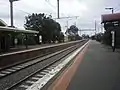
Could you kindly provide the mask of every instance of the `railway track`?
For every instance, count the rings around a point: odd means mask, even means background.
[[[42,57],[38,59],[35,59],[24,63],[18,64],[20,65],[15,65],[1,70],[0,73],[0,78],[6,77],[6,76],[17,72],[24,69],[36,64],[42,62],[43,60],[47,60],[47,58],[49,58],[61,53],[62,52],[68,50],[69,50],[69,48],[75,47],[73,46],[68,48],[55,53]]]
[[[24,69],[36,64],[42,62],[43,60],[47,60],[46,59],[54,56],[60,54],[60,53],[70,49],[71,48],[75,46],[70,46],[72,47],[68,47],[68,48],[57,52],[49,55],[46,55],[37,59],[32,59],[26,62],[23,62],[19,64],[15,65],[5,68],[1,69],[0,72],[0,78],[6,77],[6,76],[17,72]]]
[[[86,42],[82,42],[79,44],[77,44],[73,46],[67,48],[58,52],[48,55],[44,57],[33,60],[28,62],[22,63],[22,64],[7,68],[0,71],[0,90],[25,90],[41,78],[45,75],[61,62],[63,58],[64,58],[75,50],[79,47],[83,45]],[[10,83],[10,80],[14,77],[19,76],[17,75],[22,75],[23,73],[23,76],[17,77],[20,78],[13,81],[15,82]],[[28,73],[24,75],[24,71]]]

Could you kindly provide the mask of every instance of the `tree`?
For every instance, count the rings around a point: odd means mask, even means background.
[[[68,37],[68,38],[70,41],[75,40],[77,40],[79,36],[78,34],[78,30],[79,30],[75,25],[71,25],[70,28],[67,29],[65,33]]]
[[[59,42],[64,42],[64,36],[63,32],[60,32],[60,33],[57,39],[58,39]]]
[[[46,17],[45,14],[34,14],[34,13],[31,15],[29,15],[25,17],[26,23],[24,25],[25,29],[31,30],[35,30],[40,32],[39,33],[37,36],[36,41],[39,42],[39,35],[43,35],[42,30],[43,23],[43,19],[47,18]]]
[[[57,38],[59,37],[61,32],[61,28],[60,24],[52,19],[51,18],[49,15],[48,17],[43,13],[44,14],[39,13],[41,14],[34,14],[33,12],[33,14],[26,17],[25,16],[26,20],[26,24],[24,24],[26,29],[30,29],[34,30],[39,31],[38,37],[37,40],[38,38],[37,42],[38,41],[40,40],[38,39],[40,34],[42,36],[42,40],[45,44],[47,42],[51,43],[52,40],[54,42],[59,39]]]
[[[83,33],[82,38],[87,39],[91,38],[89,36],[89,35],[84,34]]]
[[[102,41],[103,37],[103,33],[99,33],[97,34],[96,35],[96,40],[100,42]]]

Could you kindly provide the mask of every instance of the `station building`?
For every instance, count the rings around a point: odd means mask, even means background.
[[[116,13],[112,14],[105,14],[101,16],[102,18],[102,24],[104,25],[105,31],[105,39],[107,43],[107,44],[111,45],[112,41],[112,36],[111,31],[114,31],[115,33],[115,43],[116,47],[120,47],[120,13]]]
[[[13,42],[13,38],[12,40],[11,37],[17,34],[22,33],[26,35],[26,42],[27,40],[27,34],[38,34],[38,32],[37,31],[29,30],[23,30],[21,29],[8,27],[6,23],[0,19],[0,52],[4,52],[9,51],[10,47],[12,46],[14,41]],[[27,46],[27,45],[26,44],[26,46]]]

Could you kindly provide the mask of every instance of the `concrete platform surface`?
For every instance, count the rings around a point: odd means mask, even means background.
[[[120,53],[118,52],[112,52],[112,49],[95,41],[91,41],[88,47],[88,49],[83,58],[83,59],[74,75],[67,88],[67,90],[120,90]]]
[[[10,50],[5,52],[0,52],[0,55],[3,54],[16,52],[23,51],[25,50],[37,48],[44,47],[50,45],[48,46],[53,45],[55,44],[41,44],[39,45],[28,45],[28,48],[26,49],[26,46],[22,45],[20,47],[20,45],[13,48],[10,48]]]

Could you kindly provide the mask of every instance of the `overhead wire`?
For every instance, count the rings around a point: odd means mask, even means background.
[[[57,8],[51,4],[48,0],[44,0],[50,5],[48,6],[51,6],[53,10],[54,8],[54,12],[55,12],[55,8]],[[17,8],[13,8],[27,14],[32,14],[30,13],[25,11]],[[9,4],[5,3],[0,2],[2,4],[0,5],[9,6],[7,5]]]
[[[55,6],[51,4],[49,0],[45,0],[49,5],[55,9],[57,8]]]
[[[13,9],[15,9],[27,14],[31,14],[30,13],[20,9],[16,8]],[[6,3],[1,3],[0,1],[0,5],[1,4],[4,6],[8,6],[8,7],[10,6]]]
[[[22,10],[15,7],[14,9],[21,11],[22,12],[27,14],[30,15],[31,13],[25,11],[24,10]],[[55,10],[54,12],[56,13],[56,10],[55,9],[57,8],[50,3],[49,0],[45,0]],[[8,3],[3,3],[3,2],[0,2],[1,5],[8,6],[9,7]],[[67,18],[71,18],[71,17],[67,17],[66,20]],[[56,17],[55,19],[57,19]],[[63,13],[62,14],[63,14]],[[65,14],[64,14],[65,15]],[[65,18],[64,19],[65,19]]]
[[[56,14],[56,9],[55,11],[56,7],[52,5],[49,1],[50,0],[45,0],[47,4],[51,7],[52,7],[52,9]]]
[[[119,5],[120,7],[120,4],[119,4],[113,9],[116,11],[120,10]]]
[[[50,0],[45,0],[53,9],[56,9],[57,8],[55,6],[50,3]],[[60,13],[63,14],[65,17],[65,14],[64,13]],[[67,19],[69,17],[65,18],[64,19]],[[55,18],[53,19],[59,19],[57,18]],[[63,18],[59,18],[60,19],[63,19]],[[56,12],[56,10],[55,10],[55,14]]]

